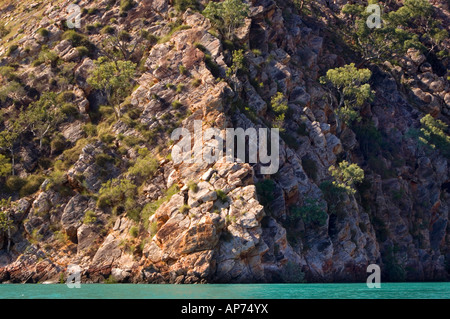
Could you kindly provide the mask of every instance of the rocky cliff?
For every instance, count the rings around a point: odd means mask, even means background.
[[[448,37],[436,46],[447,55],[438,57],[432,50],[409,49],[394,62],[360,64],[371,71],[370,84],[375,96],[360,108],[361,120],[353,125],[342,124],[336,114],[336,98],[319,79],[332,69],[363,60],[339,32],[350,22],[340,11],[347,1],[305,1],[304,9],[289,1],[257,0],[249,2],[249,13],[234,31],[232,41],[224,39],[212,22],[201,13],[207,0],[185,9],[178,1],[78,1],[81,10],[81,28],[70,31],[66,24],[68,1],[23,3],[15,0],[1,6],[2,21],[10,31],[1,39],[2,86],[19,83],[1,99],[3,132],[13,132],[13,122],[47,92],[57,93],[55,106],[65,113],[52,132],[41,138],[30,128],[22,130],[12,144],[1,149],[6,159],[14,158],[13,173],[1,176],[3,201],[3,214],[12,227],[4,227],[0,237],[0,282],[40,282],[65,280],[67,265],[76,264],[82,268],[82,282],[204,283],[215,282],[316,282],[365,281],[367,265],[375,263],[381,266],[383,280],[448,280],[450,276],[450,240],[449,210],[450,171],[444,150],[422,146],[414,134],[421,129],[421,119],[427,114],[449,124],[450,92],[448,77]],[[271,99],[278,91],[285,97],[288,109],[280,138],[279,173],[261,176],[258,163],[173,163],[171,130],[182,127],[194,133],[194,121],[200,120],[203,128],[264,128],[274,120]],[[88,80],[99,66],[100,57],[112,59],[118,54],[136,65],[129,96],[114,105],[107,94]],[[334,190],[330,168],[345,160],[359,165],[364,171],[364,181],[355,184],[355,193]],[[430,0],[437,20],[448,29],[448,2]],[[233,73],[234,52],[241,50],[245,66]],[[324,213],[322,223],[307,217]]]

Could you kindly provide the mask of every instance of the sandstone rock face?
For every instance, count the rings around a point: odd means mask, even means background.
[[[81,226],[83,218],[88,206],[88,199],[80,195],[76,195],[68,202],[63,212],[61,219],[62,226],[69,237],[73,242],[78,242],[77,235],[77,229]]]
[[[362,122],[345,125],[339,117],[330,89],[320,84],[319,77],[329,70],[350,63],[344,49],[332,41],[321,22],[302,16],[288,4],[270,0],[252,1],[249,16],[236,31],[236,43],[223,42],[211,29],[211,22],[200,13],[189,9],[177,16],[169,1],[139,1],[126,14],[120,14],[119,3],[84,17],[93,32],[83,32],[99,50],[83,58],[72,41],[61,39],[64,3],[58,11],[51,4],[45,5],[45,17],[38,23],[49,30],[49,37],[43,37],[30,28],[25,29],[16,52],[0,60],[1,66],[13,63],[23,86],[35,89],[9,110],[34,102],[32,95],[60,88],[74,93],[71,102],[77,110],[56,129],[71,148],[68,153],[50,150],[49,155],[65,164],[65,169],[47,168],[41,157],[52,145],[38,151],[31,139],[18,144],[16,170],[24,178],[38,169],[46,180],[36,192],[21,198],[13,198],[14,205],[8,211],[14,226],[10,235],[0,234],[0,282],[57,282],[72,264],[82,268],[82,282],[174,283],[178,284],[266,282],[365,282],[368,264],[379,264],[383,271],[383,280],[448,280],[450,259],[450,174],[448,160],[441,151],[423,147],[414,135],[421,128],[420,119],[427,113],[448,123],[450,112],[450,89],[444,63],[410,48],[397,65],[383,64],[390,72],[371,64],[371,85],[376,97],[361,108]],[[275,116],[270,99],[280,91],[284,96],[288,107],[279,144],[279,169],[275,175],[261,175],[261,164],[242,162],[176,162],[170,156],[176,142],[171,134],[177,127],[190,131],[192,151],[213,149],[215,141],[204,139],[203,133],[211,127],[224,134],[227,128],[258,129],[274,125]],[[113,17],[118,30],[129,30],[131,39],[128,44],[135,45],[143,30],[156,37],[143,40],[129,59],[139,66],[132,93],[120,106],[123,113],[118,119],[108,113],[106,94],[92,88],[88,82],[107,36],[95,27],[95,21],[107,25]],[[329,187],[333,179],[328,168],[343,160],[356,163],[365,170],[365,180],[355,186],[355,193],[341,193]],[[103,184],[112,179],[124,180],[137,187],[125,191],[119,187],[111,190],[112,204],[100,208],[96,201]],[[59,57],[56,67],[49,62],[34,66],[28,65],[44,43]],[[346,1],[336,1],[328,7],[324,1],[316,1],[325,16],[334,22]],[[227,71],[233,64],[233,49],[244,48],[245,68],[230,77]],[[97,122],[97,137],[88,134],[89,125]],[[70,82],[58,78],[63,70]],[[200,131],[196,131],[195,121],[201,121]],[[143,158],[154,160],[137,166]],[[11,243],[11,250],[6,253],[7,238]],[[151,164],[153,172],[144,174]]]

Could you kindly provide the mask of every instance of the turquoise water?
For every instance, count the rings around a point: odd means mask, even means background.
[[[365,284],[235,284],[187,285],[103,284],[82,284],[80,288],[69,289],[66,285],[58,284],[49,285],[39,284],[6,284],[0,285],[0,299],[89,299],[93,298],[100,299],[187,299],[323,299],[446,299],[450,299],[450,283],[382,283],[380,289],[369,289]]]

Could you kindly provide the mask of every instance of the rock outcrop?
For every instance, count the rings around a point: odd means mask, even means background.
[[[236,41],[223,41],[211,28],[211,22],[200,13],[189,9],[179,14],[167,1],[139,1],[128,12],[121,12],[118,4],[110,5],[97,1],[80,1],[87,9],[99,6],[92,14],[82,14],[87,29],[79,30],[94,48],[88,57],[68,37],[62,38],[65,5],[57,10],[50,4],[37,6],[44,17],[38,28],[47,28],[48,36],[26,23],[22,38],[8,38],[18,43],[18,49],[0,59],[0,66],[13,65],[28,94],[21,99],[0,99],[5,112],[14,112],[16,105],[26,107],[46,91],[74,92],[72,98],[62,102],[76,106],[57,127],[63,148],[53,143],[41,148],[25,133],[15,168],[22,178],[36,172],[45,177],[42,185],[22,196],[16,190],[12,195],[13,204],[4,210],[14,223],[9,232],[0,231],[0,282],[56,282],[66,278],[68,265],[81,266],[83,282],[177,283],[307,282],[346,282],[365,281],[368,264],[381,265],[383,280],[448,280],[450,276],[450,175],[448,159],[443,152],[423,147],[413,134],[421,129],[420,120],[427,113],[449,124],[450,92],[447,73],[441,71],[448,61],[410,49],[398,64],[370,65],[372,73],[371,84],[375,98],[361,108],[362,124],[354,126],[342,125],[331,100],[329,90],[319,83],[319,78],[329,70],[354,61],[356,55],[334,36],[321,19],[303,14],[287,1],[258,0],[250,2],[250,14],[236,31]],[[275,120],[270,99],[280,91],[289,107],[280,140],[279,171],[267,177],[260,173],[260,164],[241,162],[174,162],[170,155],[174,147],[171,134],[175,128],[183,128],[192,133],[192,148],[213,148],[212,140],[194,144],[209,127],[224,133],[227,128],[265,128]],[[107,94],[93,88],[88,80],[105,50],[103,46],[108,37],[108,26],[129,32],[129,44],[137,46],[128,59],[139,65],[133,91],[114,108],[109,107]],[[328,168],[343,160],[357,163],[365,172],[365,180],[356,186],[355,193],[337,194],[327,188],[333,179]],[[322,10],[324,19],[335,19],[346,1],[338,1],[331,7],[318,0],[314,8]],[[233,63],[233,52],[241,48],[245,59],[245,70],[231,75],[228,71]],[[55,56],[56,65],[46,60],[35,64],[44,44]],[[323,214],[323,223],[310,221],[306,214]],[[0,54],[6,52],[6,43],[1,41]],[[58,164],[46,165],[45,156]],[[195,131],[197,121],[201,122],[201,132]],[[448,7],[441,3],[443,12],[448,13]],[[448,38],[442,45],[448,49]],[[4,122],[0,129],[9,129]],[[0,197],[8,198],[7,190]]]

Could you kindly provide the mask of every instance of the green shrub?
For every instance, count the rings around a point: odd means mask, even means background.
[[[139,234],[139,230],[136,226],[132,226],[129,231],[129,233],[132,237],[137,238]]]
[[[59,93],[56,98],[56,102],[60,104],[61,104],[73,101],[75,98],[75,94],[71,91],[64,91],[60,93]]]
[[[303,207],[294,207],[291,211],[292,215],[290,216],[295,220],[301,218],[306,225],[324,226],[328,217],[327,213],[325,211],[325,207],[321,204],[319,200],[315,199],[307,198],[304,203]]]
[[[252,49],[252,51],[255,56],[259,56],[263,54],[262,53],[261,50],[257,49]]]
[[[288,108],[288,106],[287,101],[282,92],[277,92],[271,99],[271,107],[274,112],[278,114],[284,114],[287,112]]]
[[[181,93],[183,91],[184,87],[184,85],[180,83],[181,84],[178,84],[176,89],[176,93]]]
[[[174,109],[178,109],[182,107],[182,103],[180,101],[176,100],[172,102],[172,108]]]
[[[194,78],[191,83],[193,87],[198,87],[200,86],[202,82],[201,79],[197,78]]]
[[[329,214],[333,214],[337,216],[345,216],[344,205],[343,201],[346,190],[340,187],[336,186],[336,184],[329,181],[326,181],[321,183],[319,187],[323,193],[325,201],[328,203],[328,210]]]
[[[205,54],[204,57],[204,61],[207,67],[215,78],[219,78],[221,74],[221,70],[219,65],[213,60],[210,54]]]
[[[328,169],[336,181],[333,182],[334,185],[340,188],[345,189],[346,193],[353,194],[357,191],[354,190],[354,184],[362,182],[364,178],[364,171],[356,164],[351,164],[347,161],[343,161],[337,166],[339,167],[332,166]]]
[[[153,238],[156,234],[158,230],[158,225],[156,221],[155,221],[151,223],[149,231],[150,231],[151,238],[152,236]]]
[[[221,200],[221,202],[225,203],[225,202],[229,201],[229,199],[225,192],[222,190],[216,190],[217,197]]]
[[[220,2],[216,2],[210,1],[207,5],[202,14],[210,20],[213,26],[219,30],[227,39],[232,39],[235,31],[239,27],[240,27],[250,12],[248,4],[241,0],[227,0]]]
[[[190,181],[188,184],[188,189],[195,193],[199,190],[198,184],[193,181]]]
[[[227,69],[226,73],[227,77],[229,77],[233,75],[237,75],[241,73],[244,73],[248,71],[245,60],[244,52],[241,48],[240,50],[234,50],[232,54],[232,62],[233,60],[231,67]]]
[[[188,73],[186,67],[183,65],[179,65],[179,71],[181,75],[186,75]]]
[[[124,137],[123,141],[127,146],[132,147],[133,147],[143,142],[142,138],[133,135],[129,135],[129,136]]]
[[[79,140],[78,140],[73,148],[66,150],[63,153],[64,163],[63,161],[61,169],[67,169],[77,161],[81,153],[83,148],[88,144],[88,140],[86,139],[81,139]]]
[[[337,106],[338,108],[336,113],[348,126],[355,120],[360,121],[360,116],[359,111],[366,101],[372,101],[373,95],[370,84],[368,82],[372,75],[372,72],[368,69],[360,69],[356,68],[355,64],[351,63],[342,67],[328,70],[326,76],[320,78],[320,82],[323,84],[331,84],[338,93],[337,97],[339,102]]]
[[[90,24],[88,26],[87,24],[85,28],[87,33],[92,32],[97,28],[93,25],[91,24]]]
[[[8,48],[6,52],[6,54],[8,57],[12,55],[18,48],[18,45],[14,44],[9,47]]]
[[[103,143],[108,144],[112,143],[115,139],[115,136],[111,134],[107,133],[100,135],[100,139]]]
[[[111,26],[108,25],[108,26],[103,27],[101,31],[102,34],[109,34],[111,35],[115,33],[115,28]]]
[[[14,175],[9,177],[8,177],[6,181],[6,185],[7,189],[11,192],[17,192],[25,185],[26,181],[18,176]]]
[[[112,162],[114,159],[113,157],[104,153],[100,153],[95,155],[95,162],[97,166],[103,167],[108,163]]]
[[[121,0],[120,6],[120,10],[123,12],[126,12],[132,9],[134,5],[134,1],[130,0]]]
[[[274,201],[275,182],[273,180],[267,179],[256,183],[256,190],[258,195],[258,199],[261,204],[266,207],[267,206]]]
[[[89,211],[86,211],[83,221],[84,224],[91,224],[96,222],[97,220],[97,218],[95,212],[91,210],[87,210]]]
[[[450,158],[450,136],[446,132],[449,126],[440,120],[434,119],[429,113],[420,120],[421,125],[422,125],[420,130],[419,141],[423,144],[428,146],[432,149],[437,149],[442,152],[442,154],[448,158]]]
[[[98,207],[103,208],[108,207],[106,206],[114,207],[122,203],[125,203],[125,200],[129,198],[134,198],[136,191],[136,187],[131,181],[123,179],[113,179],[103,184],[99,191],[99,195],[97,203]]]
[[[0,154],[0,177],[5,177],[11,174],[12,167],[11,160],[10,160],[5,156],[2,154]]]
[[[61,107],[61,111],[68,116],[78,116],[79,114],[78,108],[73,104],[71,103],[64,103]]]
[[[48,37],[49,33],[49,31],[45,28],[41,28],[37,30],[37,34],[38,34],[44,37]]]
[[[159,167],[159,163],[154,157],[152,154],[150,154],[142,158],[138,158],[133,166],[128,169],[128,174],[134,176],[136,176],[142,179],[148,178],[154,175]]]
[[[21,197],[27,196],[32,194],[36,192],[42,184],[43,183],[45,179],[43,176],[35,175],[30,175],[26,180],[26,184],[22,186],[19,193]]]
[[[84,46],[89,49],[93,47],[92,43],[89,41],[88,37],[74,30],[69,30],[65,31],[62,37],[63,39],[68,40],[71,42],[74,47]]]
[[[179,210],[179,212],[184,214],[185,213],[189,212],[190,208],[191,208],[190,206],[185,204],[186,205],[181,206]]]
[[[76,49],[80,55],[81,57],[88,56],[89,54],[89,49],[84,46],[79,46],[77,47],[76,48]]]
[[[83,130],[87,136],[92,137],[97,135],[97,126],[91,123],[88,123],[83,126]]]
[[[55,169],[50,175],[48,179],[49,179],[49,183],[47,186],[47,190],[52,189],[56,191],[62,191],[67,192],[71,189],[62,189],[66,186],[63,185],[67,182],[67,178],[64,172],[58,169],[58,168],[61,164],[61,163],[60,159],[55,165]]]
[[[97,13],[98,12],[98,8],[94,7],[90,8],[89,8],[87,12],[88,15],[93,15]]]
[[[4,37],[10,33],[10,29],[6,27],[5,26],[3,22],[0,22],[0,39]]]
[[[52,153],[56,153],[60,152],[64,150],[67,144],[65,137],[62,134],[58,133],[60,134],[56,134],[51,141],[50,146],[51,144],[51,149]]]
[[[113,276],[111,275],[102,283],[107,284],[117,284],[118,282],[116,278]]]
[[[184,12],[189,8],[194,10],[198,10],[198,4],[197,0],[174,0],[173,3],[174,8],[179,12]]]
[[[54,67],[55,67],[58,60],[59,60],[59,56],[54,52],[50,50],[47,49],[49,48],[43,48],[39,54],[37,59],[34,62],[33,60],[32,66],[37,66],[44,63],[53,65],[51,66]]]

